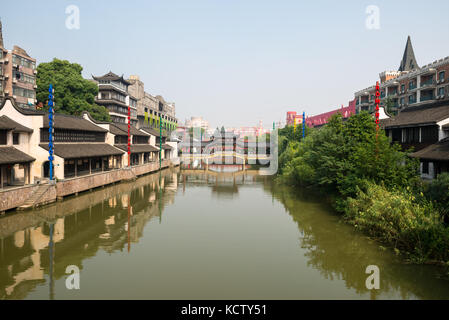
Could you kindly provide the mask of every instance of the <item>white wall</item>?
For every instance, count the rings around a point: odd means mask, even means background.
[[[449,118],[444,120],[443,120],[437,123],[438,126],[439,124],[439,140],[441,140],[445,138],[449,137],[449,131],[446,130],[446,131],[442,129],[442,126],[449,124]]]
[[[14,147],[26,153],[36,159],[31,166],[31,175],[30,180],[33,184],[36,176],[38,178],[42,177],[42,164],[46,161],[48,161],[48,151],[40,147],[39,148],[40,138],[40,130],[43,126],[43,115],[24,115],[15,109],[10,100],[6,100],[4,105],[0,112],[0,116],[4,115],[26,127],[34,130],[32,134],[28,134],[28,139],[24,140],[23,144]]]

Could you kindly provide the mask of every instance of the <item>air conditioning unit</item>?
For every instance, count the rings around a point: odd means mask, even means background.
[[[15,95],[11,96],[15,99],[17,99],[17,96]]]
[[[37,70],[36,69],[32,72],[35,74],[37,74]]]
[[[14,78],[12,81],[13,84],[16,84],[17,83],[17,79]]]
[[[13,64],[13,68],[18,68],[18,64]]]
[[[436,96],[436,99],[439,100],[440,98],[440,96]]]

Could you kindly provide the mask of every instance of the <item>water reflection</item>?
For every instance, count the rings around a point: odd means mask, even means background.
[[[66,276],[65,267],[69,265],[76,265],[82,270],[83,260],[95,256],[100,249],[110,253],[131,249],[131,244],[138,242],[143,233],[143,228],[149,220],[155,218],[160,219],[165,206],[173,203],[177,185],[177,176],[179,169],[164,170],[161,174],[148,175],[134,182],[124,183],[69,198],[62,202],[31,212],[18,213],[0,218],[0,299],[22,299],[38,285],[48,282],[50,299],[54,298],[53,280]]]
[[[307,264],[320,272],[323,277],[330,280],[343,279],[348,288],[353,288],[359,294],[369,294],[371,299],[375,299],[380,296],[384,298],[398,294],[401,299],[449,299],[449,280],[447,276],[447,269],[433,266],[406,265],[403,260],[396,256],[389,250],[384,249],[376,242],[362,236],[340,220],[339,217],[330,215],[322,210],[323,206],[315,196],[288,187],[269,183],[264,185],[266,191],[274,195],[276,199],[280,201],[296,223],[301,235],[299,242],[302,248],[306,249]],[[364,272],[367,265],[376,265],[380,268],[381,278],[380,290],[367,290],[365,283],[367,277]]]
[[[389,298],[420,299],[449,298],[449,282],[441,278],[446,271],[436,267],[406,265],[389,251],[380,249],[377,243],[365,238],[340,221],[321,200],[288,187],[275,184],[269,177],[259,177],[257,171],[197,170],[177,168],[146,176],[135,181],[111,186],[80,195],[32,212],[18,213],[0,218],[0,299],[27,299],[36,291],[39,298],[61,298],[62,291],[56,288],[66,276],[65,269],[68,265],[77,265],[81,271],[88,262],[95,286],[101,288],[91,296],[99,298],[119,298],[122,290],[127,298],[228,298],[282,299],[335,298]],[[365,267],[372,264],[379,266],[381,273],[381,290],[369,292],[365,286]],[[107,266],[112,270],[111,255],[120,265],[107,276],[119,276],[116,291],[109,289],[110,283],[103,289],[102,267]],[[82,290],[81,297],[91,292]]]

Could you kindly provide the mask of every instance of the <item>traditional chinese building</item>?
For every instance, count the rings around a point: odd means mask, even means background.
[[[125,124],[127,123],[128,111],[128,105],[130,108],[131,123],[136,126],[137,122],[137,99],[128,93],[128,87],[132,84],[123,78],[123,76],[119,76],[111,72],[110,72],[102,76],[93,76],[93,80],[98,84],[99,91],[98,95],[95,99],[96,103],[105,107],[109,112],[112,122]]]

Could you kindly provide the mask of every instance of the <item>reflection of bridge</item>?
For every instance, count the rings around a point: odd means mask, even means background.
[[[244,154],[233,151],[216,151],[211,154],[204,153],[206,154],[197,153],[187,154],[182,154],[180,157],[182,162],[185,163],[194,162],[192,161],[199,160],[205,162],[206,164],[213,163],[223,163],[227,164],[236,163],[244,164],[249,163],[256,164],[259,160],[259,164],[267,164],[271,160],[271,156],[266,154]],[[217,161],[219,159],[224,160],[223,162]],[[231,162],[225,160],[227,159],[232,159]],[[238,158],[241,162],[237,162]]]

